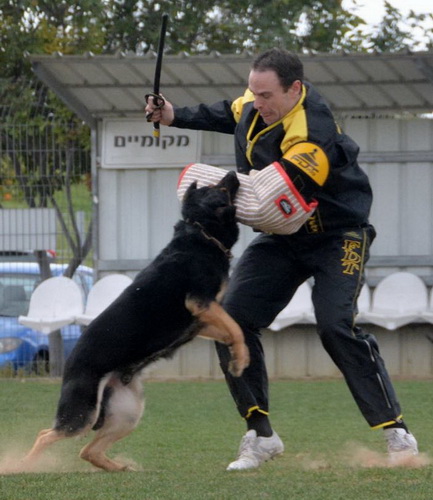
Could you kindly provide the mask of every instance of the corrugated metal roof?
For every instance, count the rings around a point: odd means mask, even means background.
[[[328,101],[335,112],[348,113],[384,113],[405,112],[424,113],[433,111],[433,52],[416,52],[400,54],[338,54],[300,55],[304,64],[306,79],[312,82]],[[65,56],[58,54],[50,56],[29,55],[34,70],[38,77],[48,85],[82,118],[93,126],[99,118],[110,116],[131,116],[143,113],[144,94],[152,90],[155,65],[155,55],[138,56],[121,54],[115,55],[101,55]],[[244,92],[252,58],[251,54],[239,55],[225,55],[191,56],[183,55],[164,57],[161,79],[161,92],[176,105],[193,105],[201,102],[210,103],[223,99],[234,99]]]

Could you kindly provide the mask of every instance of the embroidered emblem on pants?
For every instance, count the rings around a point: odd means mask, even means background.
[[[362,261],[360,251],[361,245],[361,241],[345,240],[343,246],[344,256],[341,260],[343,269],[343,274],[348,274],[352,275],[356,272],[360,271]]]

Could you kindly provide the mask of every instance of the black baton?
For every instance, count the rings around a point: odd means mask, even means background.
[[[153,93],[145,95],[146,102],[148,101],[149,97],[153,97],[153,104],[158,108],[162,108],[165,103],[164,99],[159,95],[160,85],[160,81],[163,55],[168,18],[168,14],[162,14],[162,21],[158,46],[154,80]],[[153,127],[153,136],[159,138],[160,132],[159,122],[154,122]],[[146,119],[149,121],[153,113],[147,113]]]

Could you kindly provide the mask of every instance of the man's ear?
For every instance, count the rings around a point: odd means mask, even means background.
[[[290,90],[295,94],[300,94],[302,89],[302,84],[301,80],[295,80],[289,88],[288,90]]]

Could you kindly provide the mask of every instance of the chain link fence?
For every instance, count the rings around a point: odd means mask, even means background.
[[[85,298],[92,284],[91,260],[91,236],[92,226],[90,145],[89,130],[81,124],[45,121],[38,124],[8,123],[0,125],[0,376],[12,376],[37,373],[61,375],[63,361],[72,348],[81,332],[79,325],[71,325],[54,334],[46,335],[21,325],[18,316],[27,314],[31,296],[36,286],[43,280],[52,276],[65,275],[75,280],[82,289]]]

